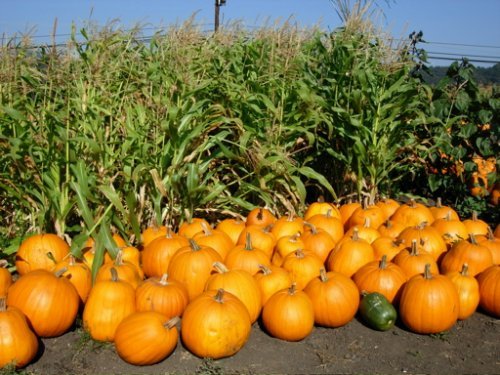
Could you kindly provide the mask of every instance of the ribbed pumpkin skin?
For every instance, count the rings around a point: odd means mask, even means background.
[[[73,255],[70,255],[69,257],[56,264],[53,271],[56,272],[64,268],[67,270],[61,275],[68,279],[73,285],[78,293],[80,300],[80,305],[83,306],[87,299],[89,294],[92,287],[92,278],[91,271],[87,264],[75,259]]]
[[[399,315],[405,326],[415,333],[424,334],[439,333],[450,329],[457,321],[459,310],[459,298],[456,288],[448,277],[438,274],[431,274],[426,266],[426,272],[413,277],[406,283],[401,296],[399,307]]]
[[[299,249],[290,254],[287,255],[283,261],[282,268],[288,271],[294,283],[296,284],[296,288],[300,290],[304,289],[310,280],[320,275],[320,271],[323,267],[323,263],[317,255],[311,251]]]
[[[246,218],[246,225],[257,225],[265,227],[271,225],[275,223],[277,219],[273,213],[269,209],[261,207],[256,207],[249,212]]]
[[[66,332],[71,326],[75,320],[78,311],[80,300],[79,296],[74,286],[64,277],[58,277],[54,273],[41,269],[27,273],[20,277],[9,289],[7,299],[7,304],[19,308],[27,317],[33,329],[38,336],[45,337],[54,337],[59,336]]]
[[[289,272],[280,267],[272,265],[268,267],[263,266],[259,272],[253,276],[257,283],[261,292],[262,302],[262,306],[266,305],[265,304],[272,295],[278,291],[290,287],[292,283],[292,279]]]
[[[8,271],[6,267],[8,263],[4,260],[0,260],[0,297],[5,296],[6,296],[8,288],[9,288],[13,281],[11,273]]]
[[[406,227],[418,226],[423,223],[427,223],[429,226],[434,221],[434,217],[430,209],[426,206],[413,200],[410,201],[410,202],[400,205],[396,210],[391,217],[391,220],[402,223]]]
[[[237,219],[232,218],[228,218],[221,221],[217,224],[216,229],[220,230],[226,233],[231,239],[235,246],[241,233],[245,229],[246,225],[245,221]]]
[[[261,297],[261,292],[257,283],[253,277],[248,272],[241,270],[229,270],[221,263],[215,263],[215,268],[218,272],[211,275],[207,281],[205,287],[205,291],[222,289],[234,295],[241,300],[247,309],[252,323],[256,321],[260,314],[262,308]]]
[[[146,245],[141,253],[141,259],[143,272],[148,277],[161,277],[167,270],[171,259],[177,250],[181,248],[189,245],[187,238],[169,232],[165,235],[154,239]]]
[[[325,264],[328,271],[333,271],[342,273],[347,276],[350,277],[364,265],[376,259],[375,258],[373,247],[366,241],[358,238],[356,231],[351,239],[342,240],[330,254]]]
[[[447,251],[447,246],[444,240],[438,230],[431,226],[421,224],[423,225],[409,227],[405,228],[398,237],[398,240],[403,242],[409,248],[414,240],[415,240],[419,247],[426,252],[432,255],[436,261]]]
[[[282,340],[291,341],[299,341],[305,338],[312,332],[314,325],[314,311],[312,303],[308,295],[303,290],[296,290],[293,284],[289,289],[285,289],[277,292],[269,298],[262,311],[262,321],[265,328],[271,336]]]
[[[132,313],[136,311],[135,294],[134,288],[127,282],[118,280],[114,276],[112,280],[101,281],[95,284],[91,291],[84,308],[83,315],[83,323],[84,327],[90,334],[93,339],[100,341],[114,341],[115,333],[118,326],[123,319]]]
[[[404,271],[397,265],[391,262],[387,262],[385,255],[382,260],[370,262],[361,268],[354,274],[352,278],[358,288],[360,293],[364,291],[369,293],[373,292],[377,292],[383,295],[391,303],[395,302],[397,303],[404,284],[407,280],[407,277]]]
[[[110,271],[112,267],[115,269],[118,275],[118,279],[127,282],[132,285],[134,289],[142,282],[142,278],[136,266],[132,263],[127,261],[123,261],[120,252],[114,261],[110,263],[106,263],[101,266],[98,271],[96,276],[95,283],[112,279]]]
[[[25,317],[21,311],[15,307],[10,306],[6,309],[5,302],[5,298],[0,297],[0,369],[9,364],[14,364],[16,368],[22,368],[32,361],[37,353],[38,349],[38,340],[36,336],[29,327]]]
[[[141,234],[141,243],[143,248],[149,244],[150,242],[159,237],[165,236],[168,232],[168,228],[165,226],[150,226],[143,230]]]
[[[471,276],[475,276],[487,268],[493,265],[493,258],[490,250],[480,244],[475,243],[474,238],[471,243],[467,240],[463,240],[456,242],[453,246],[443,257],[440,264],[440,269],[443,274],[454,271],[460,271],[464,263],[467,263],[468,267],[468,272]]]
[[[183,343],[190,352],[199,357],[217,359],[231,356],[238,352],[248,340],[251,330],[251,324],[248,312],[243,303],[235,296],[228,292],[219,289],[204,292],[191,302],[187,307],[181,321],[181,335]]]
[[[487,312],[496,318],[500,318],[500,265],[495,265],[488,268],[476,276],[479,284],[480,300],[480,306]]]
[[[187,288],[190,302],[204,291],[205,284],[211,273],[213,268],[213,263],[217,261],[222,262],[221,256],[212,248],[204,246],[199,246],[191,239],[191,244],[178,250],[172,258],[167,271],[170,278],[183,284]]]
[[[131,364],[141,366],[154,364],[163,360],[173,352],[177,344],[179,335],[176,326],[168,326],[169,318],[162,314],[152,311],[146,312],[135,312],[123,319],[116,329],[114,344],[118,355],[125,361]]]
[[[337,272],[324,272],[322,270],[321,275],[308,283],[304,290],[311,300],[314,312],[314,319],[316,324],[326,327],[339,327],[345,325],[353,319],[358,309],[360,298],[360,294],[354,282],[349,277]]]
[[[156,311],[170,318],[176,316],[182,316],[183,313],[189,301],[188,291],[184,285],[176,281],[167,279],[169,275],[165,274],[160,278],[156,277],[152,277],[145,280],[136,288],[136,307],[137,311]]]
[[[30,271],[37,269],[44,269],[50,271],[56,263],[62,260],[69,252],[69,245],[62,239],[56,235],[48,233],[50,234],[40,234],[34,235],[24,240],[21,244],[16,254],[16,258],[15,263],[18,274],[23,275]],[[54,260],[50,259],[46,254],[50,253]]]
[[[468,274],[468,266],[464,265],[461,271],[453,271],[446,274],[454,284],[457,289],[460,304],[458,318],[460,320],[464,320],[470,317],[476,310],[478,306],[480,298],[478,280],[473,276]]]
[[[415,244],[417,243],[413,243],[411,248],[404,249],[393,258],[392,262],[399,266],[405,273],[408,279],[416,275],[424,272],[425,265],[429,263],[431,273],[439,273],[439,268],[437,263],[432,255],[424,251]]]

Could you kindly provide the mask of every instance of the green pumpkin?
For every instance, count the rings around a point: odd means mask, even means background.
[[[377,292],[368,293],[364,292],[362,297],[359,308],[360,315],[366,324],[377,330],[384,331],[388,330],[393,327],[397,318],[397,312],[393,305],[389,302],[385,296]]]

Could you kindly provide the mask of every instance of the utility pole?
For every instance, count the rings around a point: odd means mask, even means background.
[[[219,21],[220,7],[226,4],[226,0],[215,0],[215,13],[214,28],[214,32],[217,32],[219,28]]]

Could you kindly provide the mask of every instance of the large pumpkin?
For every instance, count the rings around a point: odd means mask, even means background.
[[[69,245],[62,239],[56,235],[48,233],[49,234],[37,234],[27,238],[21,244],[16,254],[15,263],[18,274],[23,275],[30,271],[37,269],[44,269],[50,271],[56,263],[62,260],[69,252]]]
[[[91,336],[95,340],[113,342],[117,327],[124,318],[136,311],[135,290],[131,284],[125,281],[118,279],[118,275],[115,269],[110,268],[111,280],[104,280],[96,283],[90,293],[84,308],[83,315],[83,325],[85,329]]]
[[[402,293],[399,305],[399,314],[404,325],[414,332],[421,334],[426,334],[439,333],[450,329],[457,322],[459,311],[459,298],[457,290],[451,280],[446,276],[439,274],[431,274],[429,265],[425,265],[424,272],[413,277],[406,283]]]
[[[478,285],[479,283],[480,301],[479,306],[488,313],[497,318],[500,318],[500,265],[495,265],[488,268],[477,275]]]
[[[358,289],[352,279],[338,272],[326,272],[323,267],[320,272],[320,276],[311,280],[305,288],[304,291],[309,297],[312,303],[314,314],[314,320],[316,324],[327,327],[339,327],[345,325],[353,319],[358,309],[360,296]]]
[[[251,321],[246,307],[237,297],[223,289],[206,291],[190,302],[185,311],[181,323],[181,335],[184,345],[190,352],[199,357],[217,359],[231,356],[238,352],[248,340],[251,330]]]
[[[75,288],[66,277],[61,276],[66,269],[59,270],[55,273],[42,269],[38,269],[27,273],[20,277],[9,289],[7,299],[7,304],[19,308],[26,316],[36,334],[42,337],[54,337],[59,336],[67,332],[74,322],[78,312],[80,298]]]
[[[114,343],[116,351],[123,360],[134,365],[151,365],[160,362],[170,355],[174,350],[177,344],[179,335],[176,325],[179,321],[179,317],[170,318],[157,312],[151,311],[145,312],[135,312],[124,318],[118,326],[116,330]]]
[[[11,364],[18,368],[22,368],[32,361],[37,353],[38,349],[38,340],[35,334],[32,332],[24,315],[20,310],[12,306],[6,307],[6,298],[0,295],[0,369]]]

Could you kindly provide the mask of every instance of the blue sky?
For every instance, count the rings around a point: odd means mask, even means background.
[[[195,13],[197,22],[205,24],[207,31],[213,27],[214,9],[214,0],[0,0],[0,34],[9,37],[29,32],[33,37],[33,43],[47,43],[57,17],[57,34],[63,34],[58,38],[59,42],[66,40],[73,21],[80,28],[90,21],[101,26],[115,19],[125,28],[140,24],[152,27],[163,27],[182,22]],[[500,0],[376,0],[375,3],[384,11],[385,18],[379,18],[379,25],[396,38],[406,38],[411,31],[423,31],[425,40],[431,42],[424,47],[430,52],[440,53],[440,57],[450,57],[456,54],[478,59],[500,61]],[[245,26],[252,27],[289,19],[304,27],[318,25],[327,30],[332,30],[341,25],[331,0],[227,0],[226,6],[221,7],[221,24],[240,20]],[[450,61],[440,60],[432,60],[433,65],[449,65]],[[491,66],[491,64],[475,63],[479,66]]]

